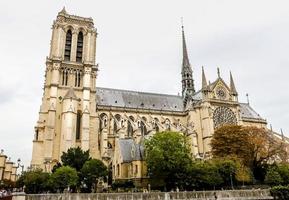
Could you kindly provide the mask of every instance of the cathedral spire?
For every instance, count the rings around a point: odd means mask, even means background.
[[[193,77],[192,76],[192,71],[189,60],[186,43],[184,29],[183,23],[181,27],[182,29],[182,46],[183,54],[182,69],[182,73],[181,71],[182,77],[182,95],[184,99],[187,95],[192,95],[195,93]]]
[[[188,56],[187,48],[186,43],[184,30],[184,26],[182,24],[182,37],[183,53],[183,64],[182,62],[183,69],[187,67],[191,68],[190,67],[190,64]]]
[[[206,76],[204,71],[204,67],[202,65],[202,88],[204,91],[207,87],[207,83]]]
[[[231,71],[230,73],[230,87],[232,94],[237,95],[238,94],[234,83],[233,77]]]

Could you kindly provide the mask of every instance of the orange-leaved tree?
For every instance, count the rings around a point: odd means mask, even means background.
[[[256,169],[258,169],[263,165],[269,162],[279,161],[286,157],[286,151],[284,151],[284,146],[281,140],[275,136],[268,130],[264,128],[260,128],[248,126],[229,125],[225,125],[215,130],[211,143],[212,149],[212,153],[214,157],[236,157],[240,159],[244,165],[248,167],[255,173]]]

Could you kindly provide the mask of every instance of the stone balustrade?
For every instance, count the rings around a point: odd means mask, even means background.
[[[234,190],[212,191],[205,191],[183,192],[170,192],[166,193],[162,192],[140,193],[93,193],[85,194],[77,193],[55,194],[44,194],[26,195],[22,195],[14,196],[12,200],[184,200],[182,199],[191,200],[251,200],[269,200],[274,198],[270,194],[270,190],[261,190]]]

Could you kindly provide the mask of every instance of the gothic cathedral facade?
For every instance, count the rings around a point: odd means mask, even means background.
[[[46,65],[44,91],[38,119],[35,129],[31,166],[35,168],[41,168],[49,172],[53,165],[60,161],[61,154],[72,147],[80,147],[84,150],[89,150],[91,156],[104,161],[112,170],[114,180],[130,179],[141,180],[146,177],[146,166],[144,160],[144,152],[143,141],[157,132],[169,130],[180,132],[186,135],[190,143],[191,155],[197,158],[205,158],[210,156],[210,140],[216,128],[224,124],[235,124],[248,126],[266,127],[267,122],[259,116],[248,103],[242,103],[238,101],[238,93],[231,73],[228,85],[218,73],[217,79],[211,83],[207,82],[204,69],[202,71],[202,85],[199,90],[195,90],[193,74],[188,55],[183,26],[182,30],[183,56],[181,73],[182,79],[182,95],[169,95],[96,87],[98,67],[95,60],[97,32],[92,18],[86,18],[68,14],[64,8],[58,15],[52,26],[52,36],[49,55],[46,60]]]

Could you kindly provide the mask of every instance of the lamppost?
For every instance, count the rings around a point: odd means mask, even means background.
[[[21,167],[21,175],[23,173],[24,169],[24,165],[25,164],[21,165],[21,159],[19,157],[17,161],[18,165],[17,168]]]

